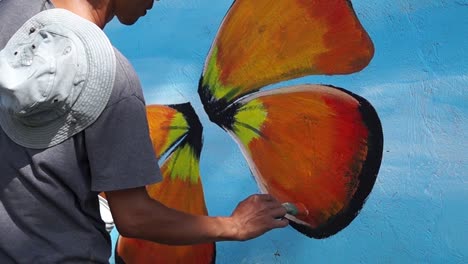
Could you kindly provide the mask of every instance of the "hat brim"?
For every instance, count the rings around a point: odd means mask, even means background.
[[[81,41],[85,51],[88,71],[83,89],[73,105],[70,112],[42,126],[28,126],[5,110],[0,110],[0,124],[5,133],[16,143],[27,148],[39,149],[46,148],[59,144],[82,131],[96,121],[105,108],[110,97],[114,85],[116,66],[116,59],[114,49],[107,37],[101,29],[91,22],[69,11],[56,8],[39,13],[26,22],[9,41],[7,46],[22,42],[28,37],[31,28],[39,29],[48,25],[57,24],[73,32]]]

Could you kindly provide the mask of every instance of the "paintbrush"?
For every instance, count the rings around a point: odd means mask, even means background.
[[[287,214],[289,214],[295,216],[308,216],[309,212],[303,203],[296,203],[286,202],[281,205],[287,210]]]

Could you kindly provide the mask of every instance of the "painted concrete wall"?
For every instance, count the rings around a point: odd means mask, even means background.
[[[272,232],[260,238],[243,243],[227,242],[217,244],[217,263],[468,263],[468,257],[468,121],[468,0],[416,0],[374,1],[354,0],[353,6],[361,22],[373,40],[376,52],[369,66],[359,73],[343,76],[320,76],[302,78],[288,83],[324,83],[343,87],[366,98],[374,105],[381,118],[385,137],[384,154],[379,176],[366,204],[358,217],[345,229],[333,237],[323,240],[310,239],[289,228]],[[127,28],[112,22],[106,30],[114,44],[130,59],[140,76],[148,103],[174,103],[191,101],[205,128],[204,147],[201,159],[201,170],[208,208],[211,215],[228,215],[239,200],[259,191],[238,148],[226,133],[208,121],[196,91],[205,58],[221,21],[231,4],[230,0],[164,0],[155,3],[153,10],[135,26]]]

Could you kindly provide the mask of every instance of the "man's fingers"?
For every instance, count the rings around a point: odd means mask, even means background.
[[[289,224],[289,220],[285,218],[281,218],[283,219],[280,219],[273,221],[273,227],[271,228],[283,228],[288,226]]]
[[[282,206],[275,208],[270,210],[269,213],[270,216],[274,218],[282,218],[287,214],[287,210]]]
[[[266,210],[270,211],[270,214],[274,214],[275,216],[280,215],[280,217],[284,216],[287,212],[287,211],[282,204],[277,201],[276,198],[269,194],[255,194],[257,195],[252,195],[251,199],[258,203],[257,206],[257,210],[260,211]]]
[[[276,201],[276,200],[272,195],[268,194],[254,194],[256,195],[252,195],[252,198],[259,201]]]

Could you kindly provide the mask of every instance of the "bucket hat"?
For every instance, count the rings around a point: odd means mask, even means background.
[[[59,144],[88,127],[97,119],[105,108],[110,97],[114,84],[116,64],[114,49],[102,30],[93,23],[69,11],[57,8],[40,12],[29,20],[14,34],[0,54],[0,126],[11,140],[24,147],[37,149],[46,148]]]

